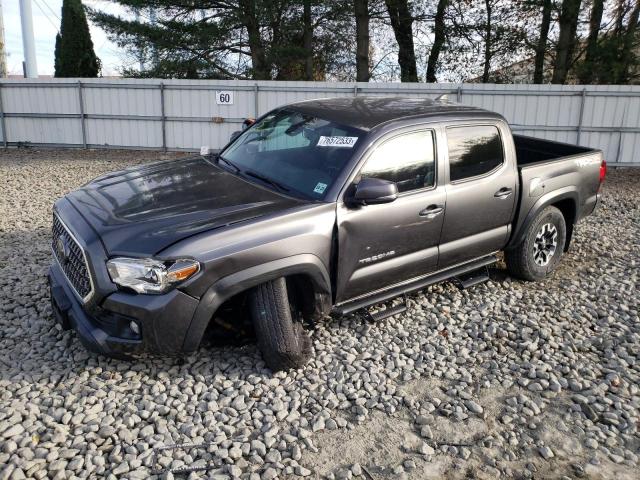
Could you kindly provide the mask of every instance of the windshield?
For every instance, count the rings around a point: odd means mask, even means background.
[[[231,167],[244,176],[257,179],[271,187],[288,193],[321,200],[350,158],[359,139],[364,136],[364,132],[315,117],[285,109],[272,112],[247,130],[221,154],[221,164]]]

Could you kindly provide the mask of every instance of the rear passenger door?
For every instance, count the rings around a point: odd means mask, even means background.
[[[459,125],[450,125],[445,126],[445,141],[448,167],[447,198],[443,229],[440,244],[439,269],[455,265],[501,249],[506,244],[516,202],[518,178],[515,162],[507,160],[514,157],[514,153],[506,150],[511,147],[511,142],[504,141],[510,134],[509,129],[501,123],[478,123]]]

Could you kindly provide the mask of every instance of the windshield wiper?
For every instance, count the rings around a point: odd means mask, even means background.
[[[282,191],[287,192],[291,190],[278,182],[260,174],[250,171],[246,170],[242,173],[262,181],[273,186]]]
[[[233,169],[236,174],[243,174],[255,178],[264,182],[284,192],[291,190],[278,182],[260,174],[247,170],[243,171],[234,163],[220,155],[218,155],[217,158],[218,162],[222,161]]]
[[[221,160],[223,162],[232,168],[235,172],[236,173],[240,173],[240,171],[241,171],[239,167],[229,160],[220,155],[219,154],[217,158],[218,160],[218,164]]]

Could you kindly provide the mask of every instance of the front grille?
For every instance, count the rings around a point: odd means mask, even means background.
[[[73,237],[57,215],[53,214],[52,239],[52,249],[57,261],[71,285],[80,297],[85,301],[92,292],[92,286],[90,277],[83,250]]]

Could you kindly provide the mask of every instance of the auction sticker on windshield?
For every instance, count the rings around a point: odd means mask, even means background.
[[[358,139],[358,137],[342,136],[321,136],[318,141],[317,146],[322,147],[329,147],[352,148]]]

